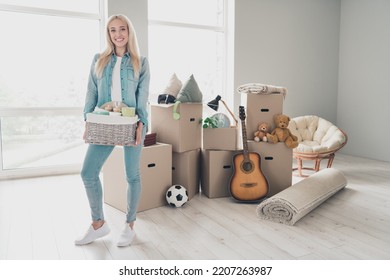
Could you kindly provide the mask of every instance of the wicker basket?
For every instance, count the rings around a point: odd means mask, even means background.
[[[103,145],[131,146],[135,145],[135,141],[137,122],[137,118],[133,118],[130,123],[105,123],[105,120],[110,120],[113,116],[98,116],[104,123],[99,123],[95,121],[89,121],[87,115],[86,130],[86,135],[85,142],[90,144]],[[119,117],[122,118],[127,118],[125,117]]]

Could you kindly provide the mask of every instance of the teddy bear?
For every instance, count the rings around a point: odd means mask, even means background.
[[[268,123],[264,122],[261,123],[259,123],[258,128],[258,129],[254,134],[254,141],[258,142],[262,141],[267,142],[267,136],[266,136],[270,131],[269,132],[269,127]]]
[[[267,133],[267,136],[268,142],[275,143],[280,142],[284,142],[288,148],[296,148],[298,145],[298,138],[294,135],[292,134],[288,128],[288,123],[289,125],[290,120],[289,116],[282,114],[278,114],[274,116],[275,129],[270,133]]]

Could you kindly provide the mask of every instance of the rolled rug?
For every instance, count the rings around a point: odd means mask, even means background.
[[[299,220],[347,185],[347,181],[344,175],[339,171],[333,168],[326,168],[306,178],[286,189],[269,198],[264,200],[257,206],[256,211],[259,218],[289,225],[293,225]]]

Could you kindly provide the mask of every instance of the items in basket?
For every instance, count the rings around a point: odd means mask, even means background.
[[[109,115],[109,112],[105,110],[98,107],[96,107],[93,112],[93,114],[102,115]]]
[[[122,103],[114,102],[110,102],[103,104],[100,108],[96,106],[93,112],[95,114],[102,115],[119,116],[130,117],[134,117],[135,115],[135,108],[133,107],[129,107],[126,105]]]
[[[109,115],[112,116],[121,116],[122,115],[121,112],[117,112],[113,111],[115,112],[109,112]]]
[[[122,115],[126,117],[134,117],[135,115],[135,108],[133,107],[123,107],[121,113],[122,111]]]
[[[128,107],[125,103],[118,101],[109,101],[111,102],[107,102],[104,104],[99,108],[97,107],[98,109],[102,109],[106,111],[111,112],[121,113],[122,109],[123,108]],[[95,109],[96,111],[96,108]]]

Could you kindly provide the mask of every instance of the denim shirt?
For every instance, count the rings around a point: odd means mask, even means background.
[[[146,126],[148,125],[148,118],[147,105],[149,93],[149,87],[150,77],[149,64],[147,58],[141,56],[141,66],[139,74],[139,77],[135,77],[133,67],[129,53],[126,53],[122,58],[120,74],[121,82],[121,90],[122,102],[131,107],[135,107],[137,115],[142,123]],[[84,109],[84,120],[86,120],[86,114],[92,112],[96,106],[100,107],[107,102],[112,101],[111,96],[112,74],[117,59],[115,54],[112,54],[111,59],[104,69],[101,77],[97,78],[95,71],[95,64],[99,57],[99,54],[95,54],[90,70]]]

